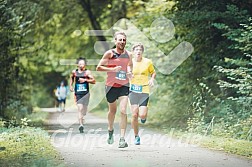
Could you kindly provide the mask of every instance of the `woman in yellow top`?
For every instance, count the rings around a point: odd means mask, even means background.
[[[131,105],[132,119],[131,123],[134,130],[135,138],[135,142],[133,142],[137,145],[140,145],[140,138],[138,134],[139,130],[138,125],[138,117],[140,117],[143,124],[144,122],[145,124],[148,111],[148,105],[150,89],[150,86],[154,86],[154,80],[156,75],[155,70],[153,64],[151,60],[143,57],[144,47],[141,43],[134,45],[132,49],[134,55],[133,62],[133,75],[130,81],[130,92],[129,97]],[[150,75],[150,80],[149,78]]]

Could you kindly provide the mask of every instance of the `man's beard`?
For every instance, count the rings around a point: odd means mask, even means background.
[[[125,47],[121,45],[120,44],[119,49],[123,51]]]
[[[123,45],[119,45],[119,47],[117,47],[121,50],[124,50],[125,46]]]

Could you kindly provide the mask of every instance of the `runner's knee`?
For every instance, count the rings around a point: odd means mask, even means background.
[[[127,112],[126,107],[121,107],[121,112],[122,114],[126,114],[126,110]]]
[[[137,119],[138,117],[138,113],[132,113],[132,117],[133,119]]]
[[[140,115],[139,113],[139,117],[142,119],[145,119],[147,117],[147,113],[142,113]]]

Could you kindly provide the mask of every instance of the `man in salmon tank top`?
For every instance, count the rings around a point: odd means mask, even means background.
[[[114,140],[114,135],[113,137],[114,129],[114,121],[117,110],[117,100],[119,104],[120,114],[120,133],[119,148],[124,148],[129,146],[125,140],[125,135],[127,124],[127,110],[126,112],[127,107],[129,91],[129,78],[131,77],[133,64],[132,61],[132,53],[125,49],[126,41],[126,34],[123,32],[116,32],[114,35],[115,48],[107,51],[104,54],[96,68],[97,71],[102,71],[107,72],[107,77],[105,86],[106,96],[107,101],[109,110],[108,113],[108,138],[107,140],[108,144],[113,144]]]

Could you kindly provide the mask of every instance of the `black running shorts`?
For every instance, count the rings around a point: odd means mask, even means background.
[[[88,94],[80,94],[82,95],[78,94],[75,94],[75,99],[77,104],[82,104],[88,106],[89,103],[90,93],[86,93]]]
[[[112,103],[116,101],[119,97],[124,96],[128,96],[129,92],[129,88],[128,86],[116,87],[106,86],[105,88],[106,94],[106,98],[109,103]]]

